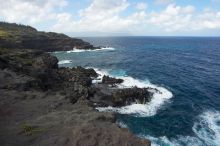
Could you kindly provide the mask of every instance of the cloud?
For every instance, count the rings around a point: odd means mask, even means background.
[[[34,24],[42,21],[43,20],[50,20],[56,17],[55,9],[57,8],[61,8],[67,5],[67,1],[65,0],[19,0],[0,0],[1,3],[0,8],[0,16],[1,20],[7,21],[10,22],[16,22],[21,23]]]
[[[195,12],[195,7],[194,7],[190,5],[183,7],[178,6],[174,4],[171,4],[166,7],[166,9],[160,12],[152,12],[149,16],[147,22],[147,23],[151,25],[155,25],[160,28],[162,28],[166,31],[170,32],[177,31],[191,31],[207,29],[220,29],[220,12],[215,12],[211,10],[205,10],[201,13],[197,14]]]
[[[160,12],[155,12],[151,13],[147,22],[152,25],[156,25],[163,28],[167,31],[175,31],[180,29],[184,29],[188,28],[188,25],[191,20],[193,11],[194,11],[194,7],[189,5],[189,6],[184,7],[176,6],[175,4],[171,4],[167,6],[166,9]]]
[[[187,32],[200,30],[207,29],[216,29],[220,28],[220,20],[219,18],[220,12],[213,12],[212,10],[206,11],[200,13],[196,13],[196,8],[191,5],[183,6],[179,6],[175,4],[168,4],[164,10],[157,12],[153,11],[149,12],[146,11],[147,3],[137,3],[136,5],[137,11],[127,16],[122,17],[121,14],[131,5],[125,0],[112,1],[110,0],[94,0],[87,8],[83,9],[79,12],[80,16],[80,20],[74,20],[70,14],[59,14],[62,15],[58,17],[58,22],[51,29],[56,31],[73,32],[112,32],[127,32],[132,33],[135,29],[135,32],[145,33],[149,32],[148,28],[159,29],[163,30],[168,33],[171,32]]]
[[[204,12],[198,16],[198,20],[199,19],[196,23],[198,24],[197,29],[204,29],[206,28],[211,29],[215,29],[220,28],[220,11],[218,12],[214,12],[211,10],[204,10]]]
[[[174,2],[174,0],[155,0],[155,3],[161,5],[166,5]]]
[[[67,0],[8,0],[6,1],[0,0],[1,3],[0,8],[0,20],[27,24],[35,26],[39,24],[44,25],[48,25],[47,30],[65,33],[74,33],[78,34],[81,32],[85,32],[82,34],[97,34],[97,32],[104,34],[112,34],[117,33],[143,35],[148,35],[149,32],[154,32],[166,34],[174,32],[181,34],[185,32],[189,34],[193,31],[199,32],[205,30],[206,32],[210,30],[220,30],[220,11],[204,8],[204,10],[197,11],[195,6],[189,5],[183,6],[173,3],[173,0],[155,0],[155,3],[160,4],[166,4],[165,8],[156,11],[152,8],[147,10],[147,3],[131,3],[127,0],[119,0],[115,1],[111,0],[90,0],[91,3],[86,7],[78,11],[78,13],[73,12],[66,9],[68,2]],[[132,7],[137,9],[130,9]]]
[[[92,31],[101,32],[112,32],[123,31],[127,31],[132,27],[140,23],[140,21],[144,20],[146,15],[144,11],[136,12],[133,13],[129,16],[125,17],[121,17],[120,14],[127,9],[130,4],[125,0],[119,0],[115,1],[109,0],[102,1],[104,0],[93,0],[93,2],[88,7],[84,9],[79,12],[80,16],[80,20],[74,20],[70,15],[66,14],[61,14],[66,16],[64,17],[57,17],[58,19],[58,23],[54,25],[52,29],[57,31],[62,30],[66,31],[67,32],[77,31],[78,32],[83,31],[94,32]]]
[[[89,7],[80,11],[80,16],[90,18],[88,17],[94,16],[95,13],[96,17],[98,15],[100,17],[111,16],[115,14],[117,14],[126,9],[129,5],[129,3],[125,0],[119,0],[115,1],[109,0],[94,0]]]
[[[147,3],[139,2],[141,3],[137,3],[136,6],[136,8],[139,10],[146,10],[147,8]]]

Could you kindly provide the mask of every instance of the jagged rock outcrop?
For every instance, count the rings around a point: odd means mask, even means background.
[[[117,91],[113,93],[112,102],[113,102],[113,106],[121,106],[130,105],[136,103],[141,104],[145,104],[150,101],[152,97],[152,93],[151,92],[150,93],[148,88],[142,88],[132,87],[134,88],[129,88],[117,90]]]
[[[115,115],[110,113],[101,113],[96,111],[93,107],[94,103],[99,102],[108,105],[116,106],[125,105],[135,100],[133,96],[137,95],[137,99],[143,103],[142,95],[148,95],[141,89],[137,89],[133,92],[125,93],[126,91],[111,90],[107,84],[118,83],[122,81],[108,77],[104,80],[104,84],[99,84],[100,87],[97,87],[92,84],[92,79],[98,76],[94,69],[86,69],[81,67],[69,68],[59,68],[57,58],[44,51],[52,51],[69,50],[76,46],[79,49],[96,49],[93,46],[79,39],[74,39],[62,34],[40,32],[29,26],[5,23],[0,23],[0,113],[1,117],[0,124],[0,145],[14,146],[33,145],[38,145],[45,146],[49,145],[58,146],[88,146],[92,145],[101,146],[106,145],[119,146],[150,146],[150,141],[136,137],[126,129],[119,128],[115,123]]]
[[[40,145],[44,146],[48,145],[61,146],[73,146],[77,145],[82,146],[98,145],[96,146],[109,145],[115,146],[119,145],[124,146],[128,144],[132,146],[137,146],[151,145],[148,140],[137,138],[126,129],[119,128],[115,123],[115,118],[114,114],[108,113],[102,113],[95,111],[91,105],[92,97],[98,96],[99,89],[93,87],[91,83],[93,77],[97,77],[97,73],[92,69],[85,69],[81,67],[71,68],[57,68],[57,59],[49,54],[40,51],[17,49],[4,49],[0,48],[0,112],[1,116],[0,125],[1,132],[0,137],[0,145],[6,145],[10,146],[17,145]],[[125,93],[121,94],[117,94],[117,97],[124,99]],[[113,102],[111,95],[107,101]],[[106,92],[102,95],[106,96]],[[105,83],[103,85],[107,87]]]
[[[43,69],[57,69],[58,67],[58,59],[55,57],[48,54],[44,54],[40,56],[36,58],[35,58],[32,64],[32,65],[34,68]]]
[[[115,84],[119,84],[123,82],[123,79],[118,79],[104,75],[102,79],[102,83],[112,85],[114,86]]]
[[[107,106],[119,107],[134,104],[134,103],[141,104],[145,104],[148,102],[150,102],[153,96],[153,93],[158,92],[156,89],[142,88],[135,87],[118,89],[119,88],[112,88],[105,84],[96,84],[98,85],[93,85],[95,89],[95,94],[91,97],[90,98],[91,101],[95,103],[94,107],[109,107]]]

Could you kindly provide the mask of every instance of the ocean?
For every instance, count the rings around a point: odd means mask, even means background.
[[[153,145],[166,146],[220,146],[220,37],[91,37],[82,39],[96,46],[107,46],[102,50],[84,51],[86,50],[77,50],[65,52],[58,52],[52,53],[58,57],[60,66],[70,67],[79,66],[95,68],[98,73],[111,75],[111,76],[123,78],[125,81],[124,86],[154,87],[160,90],[163,94],[154,96],[151,102],[146,105],[136,104],[120,108],[97,108],[101,111],[117,111],[117,122],[119,126],[127,128],[139,137],[150,139]]]

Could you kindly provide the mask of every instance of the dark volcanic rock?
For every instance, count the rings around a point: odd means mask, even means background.
[[[48,54],[44,54],[40,56],[35,59],[34,58],[34,62],[32,64],[34,68],[47,69],[57,69],[58,67],[58,59],[55,57]]]
[[[118,107],[129,105],[136,103],[141,104],[145,104],[150,101],[152,97],[154,92],[159,92],[158,90],[151,88],[140,88],[136,87],[120,89],[116,88],[110,88],[108,85],[104,84],[95,84],[94,83],[93,88],[95,88],[95,92],[91,98],[90,96],[90,100],[94,103],[96,103],[92,105],[95,107],[105,107],[109,106]]]
[[[14,146],[35,145],[46,146],[50,145],[57,146],[89,146],[93,145],[100,146],[106,145],[117,146],[141,146],[150,146],[150,141],[136,137],[126,129],[119,128],[115,123],[115,116],[110,113],[103,113],[97,112],[94,108],[90,106],[94,99],[98,102],[116,106],[128,104],[134,101],[133,96],[136,96],[143,104],[145,99],[141,98],[148,96],[144,89],[136,89],[128,92],[123,89],[117,92],[117,90],[109,91],[107,84],[102,84],[106,88],[106,92],[99,88],[93,87],[92,82],[92,78],[97,77],[97,73],[92,69],[85,69],[81,67],[72,68],[58,68],[57,62],[57,58],[43,52],[52,49],[57,45],[58,49],[62,49],[63,42],[61,41],[64,36],[51,33],[50,34],[37,32],[36,29],[24,25],[19,26],[19,33],[16,23],[7,27],[13,32],[2,32],[0,23],[0,32],[5,35],[4,38],[0,38],[0,111],[1,118],[0,123],[0,145]],[[79,47],[85,48],[90,47],[89,44],[79,44]],[[18,49],[9,48],[1,48],[1,46],[10,47],[18,46]],[[51,36],[60,38],[58,40],[48,39]],[[31,50],[22,49],[24,46],[31,47]],[[41,49],[45,51],[34,50],[39,47],[46,47]],[[50,46],[45,46],[49,42]],[[31,36],[32,32],[35,35]],[[115,80],[113,82],[120,82]]]
[[[102,83],[107,84],[113,85],[122,83],[123,81],[123,79],[118,79],[107,76],[104,75],[102,79]]]
[[[73,68],[71,69],[79,73],[84,74],[88,77],[90,77],[94,78],[98,77],[98,75],[95,71],[95,70],[91,68],[87,69],[86,69],[82,67],[78,66],[75,68]]]
[[[70,82],[76,82],[84,86],[90,86],[92,82],[92,78],[91,80],[90,75],[88,75],[88,73],[86,69],[84,71],[86,72],[80,71],[76,68],[71,68],[73,69],[67,68],[60,68],[58,71],[58,78],[59,76],[60,80]]]
[[[112,101],[114,106],[122,106],[129,105],[135,103],[145,104],[145,103],[150,101],[152,96],[152,93],[149,92],[148,88],[140,88],[134,87],[132,88],[123,89],[117,90],[114,94],[113,92],[113,96]]]

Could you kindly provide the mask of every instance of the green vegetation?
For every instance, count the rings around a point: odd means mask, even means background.
[[[23,125],[22,126],[22,133],[23,133],[27,136],[31,136],[38,133],[43,131],[43,130],[37,127],[26,124],[25,124]]]
[[[5,38],[3,37],[10,37],[10,39],[17,41],[24,40],[22,39],[35,38],[43,38],[45,39],[49,37],[53,37],[58,38],[67,37],[66,35],[62,34],[55,33],[51,32],[44,32],[38,31],[34,28],[33,27],[19,24],[13,23],[0,22],[0,38],[3,39]]]
[[[18,63],[22,65],[23,66],[31,66],[33,62],[33,58],[32,58],[31,54],[31,50],[24,49],[26,50],[20,49],[11,49],[1,48],[0,46],[0,57],[5,60],[6,60],[12,64],[18,64]],[[27,52],[29,52],[30,50],[30,53]]]
[[[9,36],[9,33],[7,31],[3,30],[0,29],[0,38],[7,37]]]
[[[30,35],[37,32],[37,30],[29,26],[21,25],[13,23],[0,22],[0,40],[4,40],[7,41],[11,43],[20,43],[25,35],[28,36],[32,36]]]
[[[10,48],[25,49],[27,48],[31,49],[42,50],[48,52],[57,51],[70,50],[75,47],[82,48],[88,48],[90,49],[94,47],[88,43],[83,41],[80,39],[72,38],[67,36],[67,35],[51,32],[46,32],[38,31],[34,28],[30,26],[23,25],[12,23],[0,22],[0,48]]]

